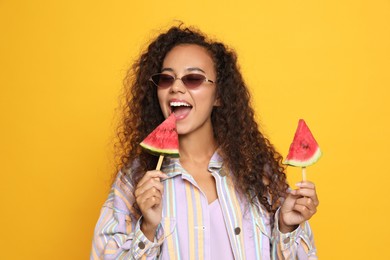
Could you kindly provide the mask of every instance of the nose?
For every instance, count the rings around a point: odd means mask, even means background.
[[[171,88],[171,92],[175,93],[178,92],[184,93],[186,92],[186,88],[184,84],[180,78],[175,78],[175,80],[172,85]]]

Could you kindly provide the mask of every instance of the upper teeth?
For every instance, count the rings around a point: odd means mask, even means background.
[[[174,107],[179,106],[185,106],[189,107],[190,105],[184,102],[170,102],[170,106],[176,106]]]

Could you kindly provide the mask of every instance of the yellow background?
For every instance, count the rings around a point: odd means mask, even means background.
[[[321,202],[318,213],[311,219],[320,259],[390,259],[388,244],[390,231],[389,197],[390,193],[388,168],[390,140],[389,120],[390,102],[390,2],[386,0],[349,0],[233,1],[229,0],[211,1],[42,1],[22,1],[0,0],[0,111],[1,115],[0,140],[1,159],[0,170],[1,214],[0,259],[88,259],[92,234],[101,206],[107,196],[111,176],[114,170],[112,143],[114,134],[116,110],[124,73],[149,39],[178,19],[189,25],[196,25],[205,32],[225,42],[237,50],[243,74],[253,93],[253,102],[263,129],[282,154],[286,155],[299,118],[305,119],[325,154],[316,165],[308,168],[308,178],[316,183]],[[300,170],[292,167],[288,172],[291,185],[300,179]]]

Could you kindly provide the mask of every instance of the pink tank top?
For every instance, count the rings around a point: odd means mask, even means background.
[[[210,222],[211,226],[210,230],[211,246],[211,259],[235,260],[234,258],[228,235],[222,213],[222,210],[218,199],[217,199],[210,204],[209,203]]]

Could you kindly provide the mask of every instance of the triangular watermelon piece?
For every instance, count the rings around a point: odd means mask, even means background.
[[[173,112],[169,117],[150,133],[140,144],[140,145],[150,153],[156,155],[166,155],[172,157],[179,157],[179,149],[178,134],[176,128],[176,118]]]
[[[320,149],[310,130],[303,119],[300,119],[298,125],[293,141],[291,145],[287,157],[283,163],[293,166],[304,167],[314,164],[321,156],[322,154]]]

